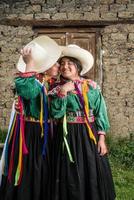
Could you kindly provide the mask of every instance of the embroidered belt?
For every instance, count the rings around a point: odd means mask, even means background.
[[[67,112],[67,117],[66,115],[67,123],[86,123],[86,119],[83,112],[82,111],[79,111],[75,112]],[[88,117],[90,123],[91,121],[91,123],[94,122],[94,116],[92,115]]]
[[[79,111],[75,112],[67,112],[67,117],[66,115],[67,123],[85,123],[86,121],[84,114],[82,111]],[[39,120],[32,117],[24,117],[25,122],[26,121],[40,123],[40,122]],[[89,122],[93,123],[94,121],[95,120],[93,115],[92,115],[88,117],[89,121]],[[57,122],[60,120],[53,119],[53,121]],[[48,123],[50,123],[50,120],[48,120]]]
[[[86,121],[85,117],[78,116],[74,117],[70,116],[67,116],[67,123],[86,123]],[[92,122],[90,123],[94,122],[94,117],[89,117],[89,122]]]
[[[40,123],[40,120],[38,119],[36,119],[32,117],[24,117],[24,121],[31,122]],[[50,120],[48,120],[48,123],[50,123]],[[44,121],[43,122],[44,124]]]

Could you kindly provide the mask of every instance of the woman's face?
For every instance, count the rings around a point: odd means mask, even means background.
[[[59,73],[59,64],[57,63],[55,63],[50,69],[46,71],[46,74],[51,77],[57,77]]]
[[[78,76],[78,72],[76,64],[73,62],[68,58],[62,58],[60,64],[60,72],[63,77],[71,80],[76,79]]]

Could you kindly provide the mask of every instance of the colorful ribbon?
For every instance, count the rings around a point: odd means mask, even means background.
[[[68,153],[69,159],[71,162],[74,162],[70,149],[68,143],[67,138],[66,138],[68,133],[67,130],[67,126],[66,113],[63,118],[63,135],[64,143],[66,147]]]
[[[93,143],[97,144],[96,139],[90,127],[90,123],[88,118],[89,112],[89,106],[87,94],[88,88],[87,81],[84,81],[82,84],[82,95],[80,89],[78,87],[77,82],[74,83],[76,90],[77,90],[80,102],[83,108],[84,114],[85,114],[87,129],[88,127],[89,137],[95,142]]]
[[[4,146],[0,162],[0,187],[1,185],[2,175],[3,175],[7,176],[8,174],[8,146],[10,135],[12,135],[12,134],[14,127],[16,119],[16,115],[14,107],[15,106],[15,102],[14,100],[12,107],[12,109],[10,119],[8,130]]]
[[[40,112],[42,112],[42,117],[43,115],[42,120],[44,121],[42,128],[43,126],[44,137],[43,152],[42,153],[44,157],[46,153],[46,146],[48,138],[48,106],[47,97],[45,93],[45,88],[46,87],[42,86],[42,103],[40,104],[42,104],[41,108],[44,110]]]

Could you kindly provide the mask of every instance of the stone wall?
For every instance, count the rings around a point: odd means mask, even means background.
[[[32,27],[16,27],[1,25],[0,28],[0,128],[7,128],[9,121],[12,103],[13,103],[13,99],[14,97],[12,89],[14,87],[13,84],[13,79],[16,72],[16,64],[18,60],[19,56],[19,52],[22,46],[26,44],[27,42],[31,41],[34,34],[31,28]]]
[[[8,1],[0,1],[0,98],[0,128],[7,128],[8,126],[11,107],[13,100],[13,95],[11,88],[15,71],[15,65],[18,59],[19,55],[18,53],[21,47],[33,38],[36,35],[32,29],[32,25],[40,24],[40,20],[45,24],[55,25],[55,24],[64,26],[63,21],[66,25],[68,21],[68,25],[79,22],[83,25],[96,25],[102,27],[101,36],[100,38],[102,46],[101,48],[104,50],[103,61],[103,93],[107,102],[112,134],[116,136],[129,136],[130,133],[134,133],[134,88],[134,65],[133,67],[134,59],[134,0],[80,0],[24,0],[23,2],[19,0],[16,1],[12,0]]]
[[[78,0],[24,0],[23,2],[20,0],[13,0],[7,1],[2,0],[2,2],[0,5],[0,14],[2,17],[13,18],[17,17],[17,18],[29,20],[30,19],[52,19],[57,20],[55,19],[78,20],[102,20],[100,21],[105,20],[109,21],[110,20],[129,19],[133,19],[134,15],[134,1],[132,0]]]
[[[103,85],[103,92],[107,102],[109,113],[111,125],[111,130],[112,134],[116,135],[129,136],[130,133],[134,133],[134,76],[134,25],[127,25],[123,26],[121,24],[114,26],[110,26],[104,29],[102,33],[102,47],[104,51],[103,64],[103,69],[104,71],[103,76],[104,80]]]

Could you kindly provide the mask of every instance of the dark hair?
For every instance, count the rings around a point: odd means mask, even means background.
[[[67,58],[68,59],[74,63],[76,64],[78,71],[78,73],[79,75],[82,70],[82,66],[81,62],[77,59],[72,57],[67,56],[63,56],[65,57],[60,58],[58,62],[59,62],[60,65],[61,63],[63,58]]]

